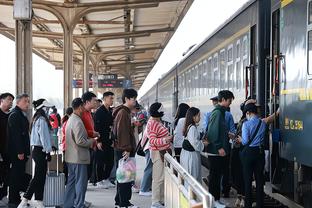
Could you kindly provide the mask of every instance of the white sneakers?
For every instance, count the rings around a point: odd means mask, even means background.
[[[222,203],[223,202],[217,201],[215,201],[214,203],[214,207],[217,208],[224,208],[227,206]]]
[[[101,181],[96,183],[97,185],[97,187],[105,189],[113,188],[116,186],[113,184],[108,180],[103,180]]]
[[[141,196],[146,196],[147,197],[152,196],[152,192],[151,191],[145,192],[140,191],[139,194]]]
[[[157,203],[152,204],[151,208],[165,208],[165,206],[159,202],[155,202]]]
[[[132,188],[132,193],[139,193],[140,191],[140,189],[135,186],[137,185],[133,185]]]
[[[125,207],[121,207],[117,206],[120,208],[140,208],[138,206],[131,204],[133,205],[130,205]],[[116,206],[115,205],[115,207],[116,207]]]
[[[43,201],[36,201],[35,206],[33,207],[38,208],[45,208],[44,203],[43,205]]]
[[[22,198],[22,200],[18,206],[17,208],[27,208],[29,206],[28,201],[28,199],[24,198]]]

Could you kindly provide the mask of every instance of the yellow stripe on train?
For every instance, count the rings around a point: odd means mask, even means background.
[[[312,100],[312,88],[307,88],[309,89],[303,88],[299,88],[297,89],[293,89],[281,90],[281,95],[289,95],[294,94],[292,95],[297,95],[299,96],[299,100],[302,101]]]

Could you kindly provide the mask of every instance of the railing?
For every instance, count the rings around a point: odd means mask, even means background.
[[[213,199],[212,195],[205,190],[199,182],[195,179],[186,171],[182,167],[168,152],[165,156],[165,207],[168,208],[209,208],[213,207]]]

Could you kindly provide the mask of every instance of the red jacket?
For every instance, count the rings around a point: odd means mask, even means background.
[[[82,114],[81,118],[87,131],[88,136],[89,138],[93,138],[94,136],[93,137],[94,129],[94,122],[90,111],[86,111]]]

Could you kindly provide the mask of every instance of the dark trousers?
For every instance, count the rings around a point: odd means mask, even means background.
[[[182,149],[183,148],[174,148],[175,156],[178,162],[180,163],[180,156]]]
[[[225,169],[225,163],[226,165],[225,159],[226,161],[225,157],[215,156],[209,156],[208,159],[210,164],[209,175],[209,191],[214,197],[217,202],[220,198],[220,193],[221,185],[220,187],[221,182],[221,178],[223,174],[223,170]]]
[[[42,151],[42,147],[37,147],[35,146],[32,152],[32,156],[35,163],[35,171],[33,179],[30,182],[26,192],[24,195],[25,199],[31,200],[33,194],[35,193],[35,200],[43,201],[43,196],[45,181],[46,177],[47,167],[46,153]]]
[[[87,169],[88,175],[87,173],[88,179],[89,181],[94,184],[97,182],[96,179],[96,162],[95,158],[96,154],[96,151],[92,149],[89,149],[90,153],[90,164],[88,166],[88,171]]]
[[[242,166],[239,153],[240,153],[240,148],[233,148],[232,151],[231,166],[232,184],[233,186],[236,190],[238,195],[244,195],[244,180]]]
[[[224,168],[222,178],[222,192],[224,195],[228,195],[230,191],[231,187],[230,182],[230,154],[224,157],[225,161],[224,159]]]
[[[112,147],[108,146],[104,146],[103,149],[104,150],[97,150],[96,153],[96,167],[97,177],[97,181],[100,181],[109,179],[110,175],[114,165],[114,150]]]
[[[134,182],[124,183],[118,183],[117,181],[117,190],[115,198],[115,204],[120,206],[121,207],[125,207],[131,205],[130,201],[132,194],[132,190],[131,190],[133,183]],[[118,167],[118,162],[122,157],[122,155],[123,151],[115,150],[115,161],[117,165],[117,169]],[[134,156],[133,154],[132,156]]]
[[[22,191],[23,191],[24,186],[26,177],[25,176],[26,159],[22,160],[19,160],[16,154],[16,158],[11,158],[11,168],[9,174],[9,180],[10,178],[9,185],[9,203],[15,204],[19,204],[21,200],[20,197],[19,192]]]
[[[8,190],[9,173],[10,164],[8,156],[5,154],[1,154],[3,160],[4,161],[0,162],[0,200],[4,197],[8,195],[8,193],[7,188]]]
[[[251,208],[252,206],[252,187],[253,175],[255,176],[256,184],[256,198],[257,208],[262,208],[264,204],[264,192],[263,188],[264,184],[264,173],[263,175],[265,161],[264,154],[265,153],[260,153],[260,151],[259,147],[244,147],[247,149],[244,149],[241,153],[241,159],[243,167],[244,180],[245,184],[245,207],[247,208]]]
[[[63,172],[65,176],[65,186],[67,184],[68,176],[68,167],[66,162],[65,161],[65,151],[63,151],[63,159],[64,157],[63,162]]]

